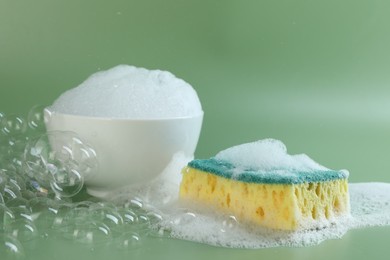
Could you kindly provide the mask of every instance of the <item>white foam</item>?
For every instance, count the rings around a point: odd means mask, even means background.
[[[159,231],[164,230],[170,231],[170,237],[218,246],[237,248],[264,248],[286,246],[300,247],[316,245],[328,239],[341,239],[348,230],[372,226],[381,226],[390,225],[390,183],[350,183],[349,188],[351,211],[351,215],[334,218],[331,224],[321,229],[303,230],[292,232],[271,230],[241,223],[239,218],[216,211],[212,208],[206,208],[193,202],[189,204],[185,201],[179,201],[178,196],[181,167],[191,160],[180,153],[175,155],[170,164],[159,177],[147,184],[130,187],[116,193],[111,199],[120,203],[134,197],[140,198],[146,204],[145,208],[162,216],[162,220],[154,228]]]
[[[355,184],[350,184],[350,194],[352,215],[343,217],[336,219],[332,225],[322,229],[308,230],[301,230],[293,232],[279,231],[259,228],[238,223],[230,225],[225,224],[233,218],[226,215],[213,213],[211,209],[207,211],[192,208],[194,216],[188,221],[188,209],[183,209],[176,206],[165,210],[164,220],[161,224],[163,228],[170,230],[173,237],[218,246],[238,248],[263,248],[285,246],[299,247],[316,245],[325,240],[341,238],[348,230],[353,229],[371,226],[379,226],[390,225],[390,194],[388,191],[390,188],[390,183],[359,183]],[[185,218],[187,221],[176,221],[181,218]]]
[[[287,148],[281,141],[273,139],[266,139],[253,142],[247,143],[231,147],[218,153],[215,157],[217,159],[227,161],[238,167],[250,168],[254,170],[262,170],[266,171],[273,170],[294,170],[303,171],[326,170],[328,169],[309,158],[306,154],[291,155],[287,154]]]
[[[188,83],[176,77],[170,72],[158,70],[149,70],[127,65],[119,65],[108,70],[95,73],[88,78],[77,87],[69,90],[64,93],[55,101],[51,107],[52,111],[62,113],[98,117],[119,118],[142,119],[152,119],[171,118],[195,116],[201,114],[202,110],[200,102],[196,92]]]
[[[358,228],[372,226],[379,226],[390,225],[390,183],[356,183],[349,185],[350,196],[351,212],[352,216],[354,216],[352,224],[353,228]]]

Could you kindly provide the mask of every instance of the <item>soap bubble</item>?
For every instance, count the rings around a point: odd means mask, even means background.
[[[73,169],[61,168],[57,170],[57,171],[53,176],[53,180],[51,183],[51,187],[54,192],[59,195],[63,197],[71,197],[79,193],[83,186],[84,182],[84,180],[80,173]]]
[[[7,176],[3,170],[0,170],[0,194],[2,190],[3,191],[7,182],[7,178],[8,180]]]
[[[28,201],[28,207],[31,211],[32,216],[34,220],[34,222],[38,228],[38,229],[46,232],[51,228],[53,227],[55,219],[56,219],[58,211],[60,204],[56,201],[49,198],[43,197],[37,197]]]
[[[96,153],[93,148],[81,141],[74,133],[68,132],[53,131],[33,139],[29,141],[24,152],[24,159],[26,171],[29,176],[35,180],[42,186],[47,189],[51,188],[59,197],[71,197],[77,194],[83,187],[85,177],[89,177],[97,168],[97,160]]]
[[[162,213],[155,210],[151,211],[150,211],[145,215],[147,215],[151,224],[154,225],[159,223],[163,220],[163,216]]]
[[[8,235],[15,237],[19,241],[23,243],[37,239],[39,236],[38,230],[37,229],[33,222],[27,219],[19,218],[21,219],[17,219],[9,224],[5,229],[5,233]]]
[[[124,223],[128,225],[135,225],[138,221],[138,217],[136,213],[130,209],[120,209],[119,211],[122,216]]]
[[[19,197],[11,199],[6,202],[7,207],[11,208],[16,207],[28,207],[26,206],[28,202],[27,201],[27,200],[21,197]]]
[[[83,201],[76,204],[80,207],[80,205],[84,205],[90,208],[90,210],[93,210],[103,208],[107,208],[113,210],[117,210],[118,208],[115,204],[108,201],[98,201],[94,202],[89,200],[90,201]]]
[[[184,210],[184,212],[180,212],[176,214],[176,215],[171,222],[174,225],[184,225],[189,224],[195,221],[196,219],[196,214],[187,210]]]
[[[37,106],[33,106],[30,110],[27,117],[28,125],[30,129],[40,132],[43,132],[45,129],[44,115],[43,110],[44,112],[44,106],[40,105],[35,105]]]
[[[115,239],[114,243],[115,245],[115,249],[124,250],[133,250],[141,247],[142,245],[142,239],[140,235],[136,232],[125,232]]]
[[[62,203],[58,205],[57,211],[53,220],[52,227],[53,230],[60,230],[69,225],[70,224],[69,219],[66,218],[67,214],[72,210],[72,204],[64,203]]]
[[[3,199],[6,204],[9,200],[22,197],[21,193],[19,189],[14,183],[10,182],[8,182],[5,186],[2,192]]]
[[[102,223],[108,227],[111,231],[120,231],[123,227],[124,222],[122,217],[115,208],[111,208],[103,205],[101,206],[95,207],[91,209],[90,208],[90,213],[89,218],[97,221]]]
[[[25,119],[23,117],[13,114],[9,114],[11,115],[4,116],[1,120],[0,127],[1,125],[1,130],[5,135],[10,136],[19,136],[25,133],[27,127],[27,123]]]
[[[90,201],[84,201],[79,203],[73,204],[61,204],[58,210],[54,225],[55,229],[62,230],[62,232],[70,234],[73,230],[76,225],[81,225],[90,222],[90,220],[99,220],[97,219],[91,219],[91,211],[90,206],[95,204]]]
[[[13,208],[11,204],[9,207],[10,210],[12,210],[13,214],[15,217],[15,219],[23,219],[29,221],[33,221],[31,210],[24,205],[21,205],[14,207]]]
[[[13,169],[16,171],[21,172],[22,161],[22,157],[21,155],[25,145],[25,139],[22,137],[7,137],[4,139],[0,140],[0,167],[4,169]]]
[[[84,200],[86,201],[77,202],[79,203],[74,203],[73,206],[75,209],[89,209],[95,207],[96,204],[97,203],[89,200]]]
[[[123,206],[127,209],[130,209],[137,213],[138,212],[143,210],[144,205],[143,200],[137,197],[133,197],[125,202]]]
[[[149,219],[149,228],[148,235],[150,236],[162,238],[163,237],[169,237],[170,235],[170,231],[160,225],[163,222],[164,218],[162,213],[155,210],[147,212],[147,215]]]
[[[11,158],[11,156],[20,156],[23,152],[24,148],[26,144],[26,139],[24,136],[20,136],[16,137],[10,136],[12,137],[7,137],[7,139],[6,140],[2,142],[3,148],[3,150],[8,157],[9,158]]]
[[[28,209],[29,207],[32,213],[40,213],[46,210],[56,213],[57,210],[59,206],[57,202],[49,198],[45,197],[37,197],[30,199],[27,203]]]
[[[48,141],[46,136],[42,136],[42,137],[35,139],[30,140],[27,144],[25,149],[24,156],[25,171],[27,175],[35,180],[40,186],[44,186],[46,188],[50,186],[51,175],[47,166],[49,156],[54,157],[54,154],[50,154],[50,149]]]
[[[225,233],[231,230],[236,228],[238,226],[238,222],[235,216],[231,215],[227,216],[224,216],[223,220],[222,221],[220,231],[223,233]]]
[[[23,191],[26,189],[26,180],[21,176],[15,172],[13,171],[7,171],[6,173],[8,177],[8,182],[10,182],[18,189],[22,192]]]
[[[64,222],[65,225],[75,225],[73,224],[78,223],[85,222],[90,216],[90,211],[88,208],[80,207],[76,207],[74,208],[73,208],[65,215]]]
[[[0,255],[6,259],[15,259],[13,260],[19,259],[23,259],[25,258],[25,254],[24,249],[22,245],[17,239],[12,236],[6,235],[0,237]]]
[[[65,237],[80,243],[85,244],[93,245],[105,243],[109,242],[112,238],[112,234],[110,228],[102,222],[96,221],[84,221],[86,222],[78,223],[68,227],[66,232],[63,234]]]
[[[3,232],[8,225],[13,221],[14,221],[15,217],[12,211],[7,207],[3,204],[0,203],[0,233],[4,233]]]
[[[27,190],[22,190],[21,193],[22,197],[26,199],[26,200],[30,200],[34,198],[38,197],[38,194],[37,194],[30,190],[26,189]]]
[[[2,120],[4,119],[5,115],[4,113],[0,112],[0,145],[4,143],[4,142],[8,137],[6,133],[2,131],[4,130],[3,129]],[[1,148],[1,145],[0,147]],[[1,153],[1,150],[0,151]]]
[[[146,215],[148,214],[140,214],[139,216],[138,214],[137,223],[138,225],[137,226],[141,228],[145,228],[149,227],[150,223],[150,220],[148,216]]]

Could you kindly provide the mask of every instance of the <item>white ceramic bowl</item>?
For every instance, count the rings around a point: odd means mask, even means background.
[[[182,153],[190,158],[193,156],[200,134],[203,117],[203,112],[195,117],[164,119],[115,119],[72,115],[52,112],[47,108],[45,112],[45,123],[48,131],[71,131],[76,133],[95,148],[98,155],[99,169],[93,177],[86,179],[87,192],[93,196],[104,197],[111,192],[125,186],[147,182],[160,174],[170,162],[176,153]]]

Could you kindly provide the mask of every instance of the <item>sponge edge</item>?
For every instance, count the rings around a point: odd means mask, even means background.
[[[291,230],[321,228],[328,226],[338,218],[350,215],[350,210],[347,175],[342,172],[336,177],[324,179],[313,179],[309,182],[304,180],[297,182],[285,183],[287,182],[249,182],[235,179],[199,168],[192,167],[191,163],[182,170],[183,178],[180,187],[180,198],[194,200],[206,205],[212,206],[236,216],[239,220],[268,228],[284,230]]]

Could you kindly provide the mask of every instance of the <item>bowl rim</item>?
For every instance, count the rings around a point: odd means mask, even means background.
[[[203,118],[204,114],[204,110],[200,111],[200,113],[189,116],[174,117],[148,118],[137,118],[107,117],[91,116],[75,114],[65,113],[53,111],[50,106],[44,108],[43,113],[44,111],[44,117],[46,118],[47,116],[51,117],[52,116],[62,116],[72,118],[84,119],[102,121],[118,121],[129,122],[129,121],[136,122],[140,122],[151,121],[153,122],[158,121],[162,121],[183,120],[188,119]]]

